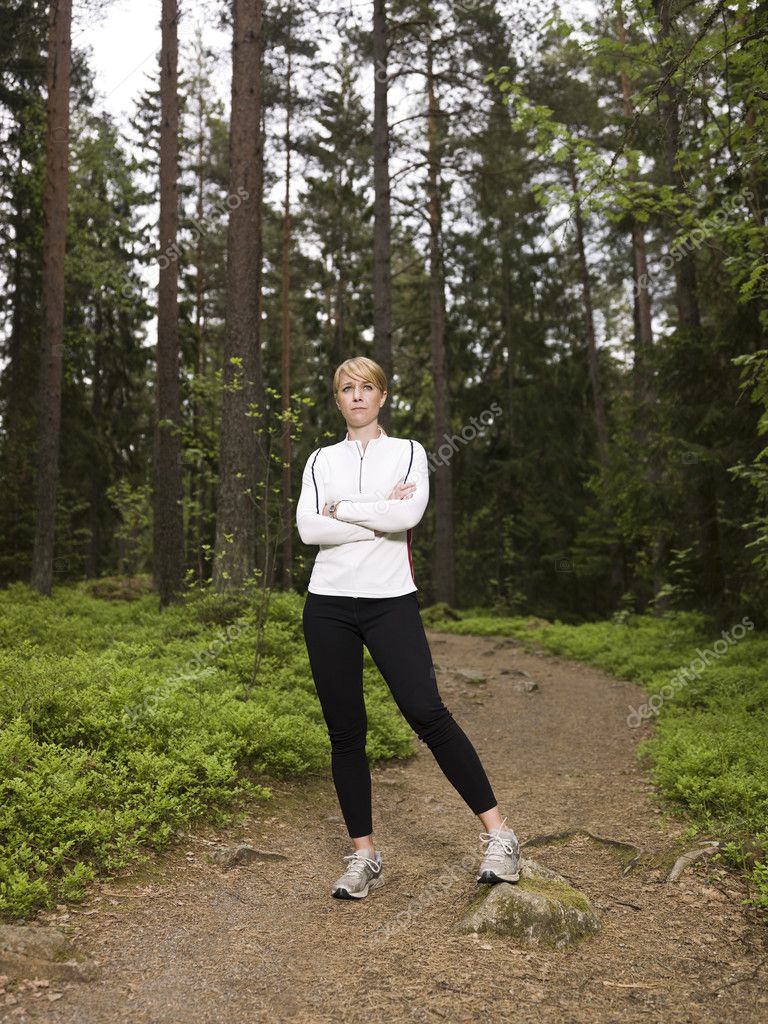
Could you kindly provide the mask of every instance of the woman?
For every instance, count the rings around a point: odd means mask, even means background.
[[[420,615],[411,552],[412,533],[427,507],[429,492],[427,453],[418,441],[389,437],[376,420],[387,395],[387,381],[379,364],[364,356],[345,360],[334,373],[333,391],[337,407],[346,421],[347,431],[342,441],[316,449],[306,463],[295,516],[302,542],[319,546],[303,611],[303,628],[310,664],[330,739],[332,774],[340,806],[356,852],[344,857],[349,866],[332,887],[333,897],[360,899],[383,884],[381,852],[375,849],[372,835],[371,778],[366,755],[367,720],[363,695],[363,644],[367,647],[404,717],[433,754],[444,774],[488,830],[479,837],[486,844],[477,882],[517,881],[520,846],[513,830],[505,828],[489,781],[473,745],[442,702],[437,688],[434,667]]]

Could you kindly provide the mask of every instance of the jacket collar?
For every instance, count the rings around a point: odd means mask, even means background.
[[[347,430],[343,439],[344,444],[349,447],[356,447],[359,442],[357,439],[351,440],[349,437],[349,431]],[[374,443],[384,437],[388,436],[383,427],[379,424],[379,435],[371,439],[368,444]]]

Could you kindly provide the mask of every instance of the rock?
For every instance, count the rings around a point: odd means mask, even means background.
[[[514,681],[510,686],[514,693],[529,693],[539,691],[539,684],[532,680],[521,680],[519,681]]]
[[[483,885],[482,890],[472,901],[465,916],[452,929],[461,933],[491,932],[512,939],[525,946],[561,949],[599,930],[600,922],[592,906],[584,895],[576,890],[562,876],[524,857],[521,861],[520,880],[516,883],[499,882],[489,886]]]
[[[474,668],[461,668],[454,670],[454,674],[465,681],[468,682],[477,684],[486,682],[486,676],[483,670]]]
[[[62,932],[52,927],[43,927],[0,925],[0,973],[14,979],[40,979],[74,981],[89,981],[95,979],[99,973],[95,964],[85,958]]]
[[[535,692],[539,690],[539,686],[526,671],[518,669],[511,669],[505,668],[500,670],[499,674],[508,676],[521,677],[512,682],[510,687],[514,692],[523,693]]]
[[[278,853],[259,850],[248,844],[242,844],[232,847],[222,847],[212,852],[208,857],[211,862],[226,868],[246,865],[255,861],[276,860],[286,860],[286,856]]]

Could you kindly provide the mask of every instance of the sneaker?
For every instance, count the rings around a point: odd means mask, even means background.
[[[347,869],[336,881],[332,889],[332,897],[344,899],[361,899],[367,896],[370,890],[377,889],[383,885],[381,853],[376,850],[375,858],[371,858],[366,850],[358,850],[352,854],[344,856],[344,860],[349,862]]]
[[[502,881],[511,882],[517,881],[520,876],[519,868],[520,852],[519,842],[513,830],[503,828],[507,818],[503,818],[502,827],[494,829],[489,833],[482,833],[480,837],[482,842],[487,844],[477,876],[477,881],[483,883],[494,883]]]

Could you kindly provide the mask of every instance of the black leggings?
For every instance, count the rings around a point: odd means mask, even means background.
[[[498,803],[474,746],[443,703],[438,692],[433,664],[415,591],[402,596],[382,598],[358,598],[308,593],[303,610],[303,628],[312,673],[330,738],[332,777],[350,838],[366,837],[372,833],[371,778],[366,755],[367,719],[363,693],[363,643],[367,648],[407,722],[432,752],[442,771],[475,814],[487,811]]]

